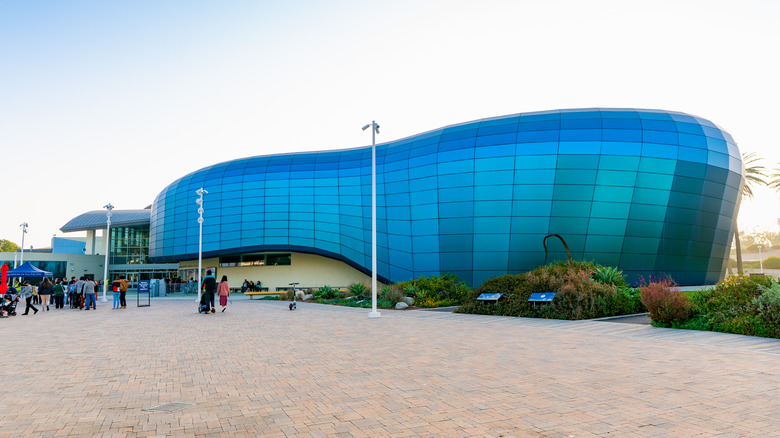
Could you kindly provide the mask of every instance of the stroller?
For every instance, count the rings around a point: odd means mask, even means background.
[[[17,315],[16,308],[19,301],[19,295],[11,293],[3,294],[2,300],[2,304],[0,306],[0,314],[2,317],[13,316]]]
[[[209,312],[209,298],[207,293],[203,293],[201,296],[200,303],[198,307],[198,313],[204,313],[208,314]]]

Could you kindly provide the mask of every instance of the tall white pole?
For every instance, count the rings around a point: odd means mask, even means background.
[[[376,210],[376,163],[375,136],[379,126],[373,120],[371,125],[372,133],[372,311],[368,314],[369,318],[377,318],[382,315],[377,310],[377,252],[376,219],[377,215]]]
[[[24,243],[24,239],[25,235],[27,232],[28,223],[24,222],[20,225],[23,229],[21,243],[20,265],[23,264]]]
[[[107,302],[106,294],[106,290],[108,286],[108,275],[109,253],[110,229],[112,212],[110,211],[115,207],[109,203],[103,207],[107,209],[106,218],[107,216],[107,225],[106,232],[104,236],[105,242],[105,258],[104,267],[103,288],[103,292],[101,302]]]
[[[199,238],[198,261],[198,272],[197,279],[198,277],[197,288],[198,292],[197,303],[200,303],[201,295],[201,286],[202,256],[202,239],[203,221],[204,223],[203,214],[204,211],[203,206],[203,195],[209,193],[201,187],[195,192],[199,195],[199,199],[196,200],[196,204],[199,206],[198,210],[199,216],[198,220],[199,226]]]
[[[763,259],[762,255],[761,246],[758,246],[759,253],[760,271],[763,275],[764,272],[763,267]]]

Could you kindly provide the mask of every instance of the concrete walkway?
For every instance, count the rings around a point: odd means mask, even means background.
[[[285,302],[236,299],[224,314],[197,315],[194,299],[153,299],[151,307],[112,311],[108,302],[95,311],[56,310],[0,320],[0,363],[4,376],[0,397],[0,437],[59,436],[240,436],[293,437],[587,437],[591,436],[642,437],[771,437],[780,435],[780,340],[654,328],[650,326],[597,321],[554,321],[417,311],[382,311],[381,319],[367,319],[368,310],[300,303],[297,311],[288,311]]]

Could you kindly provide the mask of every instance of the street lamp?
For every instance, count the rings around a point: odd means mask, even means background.
[[[197,303],[200,303],[201,295],[201,281],[202,259],[202,239],[203,221],[204,223],[203,214],[204,211],[203,206],[203,195],[209,193],[201,187],[201,188],[196,191],[196,194],[200,197],[195,201],[198,206],[199,219],[198,217],[199,229],[199,238],[198,261],[198,277],[197,288],[198,292]]]
[[[23,265],[24,242],[24,238],[26,233],[27,233],[28,223],[24,222],[23,223],[19,225],[23,228],[21,246],[20,266],[22,263]]]
[[[763,260],[762,253],[761,249],[762,249],[761,245],[758,246],[759,255],[760,271],[762,275],[764,273],[763,266]]]
[[[112,212],[110,211],[115,207],[109,203],[102,207],[107,209],[106,215],[107,219],[107,225],[106,232],[104,237],[105,241],[105,259],[104,266],[103,289],[103,294],[100,302],[107,302],[106,293],[108,282],[108,275],[109,253],[110,229]]]
[[[374,120],[369,124],[365,125],[361,130],[365,130],[372,126],[372,214],[372,299],[372,310],[368,315],[369,318],[378,318],[382,315],[377,311],[377,266],[376,221],[376,163],[375,136],[379,131],[379,126]]]

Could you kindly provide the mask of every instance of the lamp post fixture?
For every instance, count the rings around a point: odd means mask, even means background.
[[[209,193],[201,187],[201,188],[196,191],[196,194],[200,196],[196,201],[198,208],[199,218],[198,216],[199,230],[199,238],[198,261],[198,272],[197,279],[198,277],[197,288],[198,292],[197,303],[200,303],[201,295],[201,281],[202,259],[202,239],[203,221],[204,223],[203,214],[204,211],[203,206],[203,195]]]
[[[376,134],[379,133],[379,126],[374,120],[371,123],[364,126],[361,130],[365,130],[371,127],[372,129],[372,214],[372,297],[372,310],[368,315],[369,318],[378,318],[382,315],[377,311],[377,260],[376,215],[376,162],[375,139]]]
[[[24,243],[24,239],[26,232],[27,234],[28,223],[24,222],[23,223],[19,225],[23,228],[21,244],[20,248],[21,250],[20,261],[20,265],[23,264]]]
[[[107,209],[106,215],[107,221],[106,233],[104,237],[105,241],[105,258],[104,267],[103,288],[102,286],[103,292],[101,302],[107,302],[106,293],[108,282],[109,247],[110,237],[110,229],[112,212],[110,211],[115,207],[109,203],[102,207]]]

